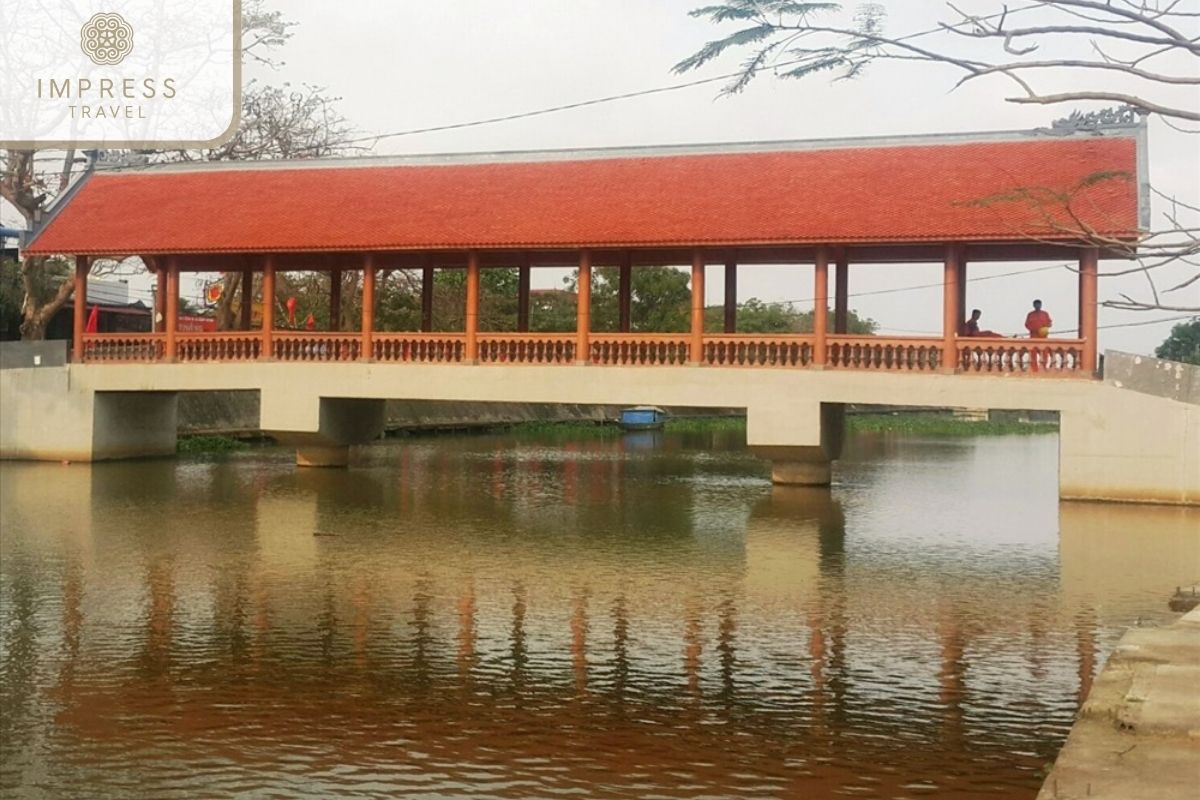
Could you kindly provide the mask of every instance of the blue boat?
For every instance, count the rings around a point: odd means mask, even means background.
[[[661,408],[653,406],[637,406],[621,410],[619,423],[622,429],[630,431],[645,430],[655,430],[663,428],[668,414]]]

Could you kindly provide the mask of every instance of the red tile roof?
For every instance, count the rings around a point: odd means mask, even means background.
[[[1073,237],[1063,198],[1069,197],[1074,214],[1099,232],[1129,237],[1138,229],[1135,138],[1108,136],[890,145],[678,155],[652,155],[482,163],[289,166],[146,169],[94,173],[27,249],[28,253],[124,254],[518,248],[546,248],[829,243],[987,242]]]

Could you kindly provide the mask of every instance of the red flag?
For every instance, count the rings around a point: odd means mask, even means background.
[[[94,306],[89,315],[86,325],[85,332],[90,334],[98,332],[99,312],[99,306]]]

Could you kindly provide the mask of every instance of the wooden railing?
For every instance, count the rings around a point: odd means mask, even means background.
[[[106,333],[104,334],[85,334],[83,338],[84,350],[84,360],[90,362],[137,362],[162,360],[165,353],[165,335],[156,333]]]
[[[589,345],[589,361],[594,364],[609,365],[663,366],[687,364],[689,357],[689,337],[685,334],[591,334]]]
[[[383,333],[373,333],[373,359],[382,362],[424,363],[458,363],[463,360],[465,341],[465,333],[429,333],[425,332]]]
[[[323,362],[338,362],[355,361],[360,359],[362,337],[360,333],[340,332],[285,332],[275,331],[272,338],[272,355],[278,361]]]
[[[803,367],[811,363],[813,356],[813,336],[806,335],[722,334],[718,335],[704,335],[703,340],[703,363],[712,366],[758,367]]]
[[[1087,377],[1082,370],[1082,363],[1085,340],[976,338],[958,338],[958,368],[965,374],[1018,374],[1027,376],[1054,377],[1074,376]]]
[[[238,361],[255,360],[261,357],[262,332],[254,331],[223,331],[214,332],[178,334],[176,340],[177,360],[181,362],[214,361]]]
[[[829,368],[870,370],[877,371],[936,371],[941,365],[943,340],[939,338],[906,337],[901,338],[855,335],[834,335],[828,337],[828,353],[826,363]]]
[[[576,333],[482,333],[477,335],[479,363],[490,364],[503,363],[526,364],[574,364],[576,359]]]
[[[955,370],[961,374],[1088,378],[1082,369],[1085,341],[1076,339],[962,338],[957,339]],[[933,372],[943,369],[943,339],[931,337],[888,337],[839,334],[828,336],[827,368],[895,372]],[[774,368],[807,368],[816,361],[813,336],[806,334],[715,334],[703,336],[702,364],[711,367]],[[587,354],[590,365],[681,366],[691,363],[688,334],[599,334],[591,334]],[[477,335],[478,364],[572,365],[579,362],[575,333],[482,333]],[[370,358],[383,363],[463,363],[466,340],[465,333],[380,332],[373,334]],[[364,359],[361,332],[274,331],[270,358],[288,362],[350,362]],[[176,362],[252,362],[263,357],[260,331],[229,331],[176,334]],[[83,335],[84,361],[95,363],[166,361],[166,336],[162,333],[105,333]]]

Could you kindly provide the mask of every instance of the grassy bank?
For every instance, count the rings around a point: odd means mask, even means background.
[[[211,435],[180,436],[177,441],[177,452],[183,454],[206,453],[220,453],[245,449],[250,446],[248,442],[227,436]]]

